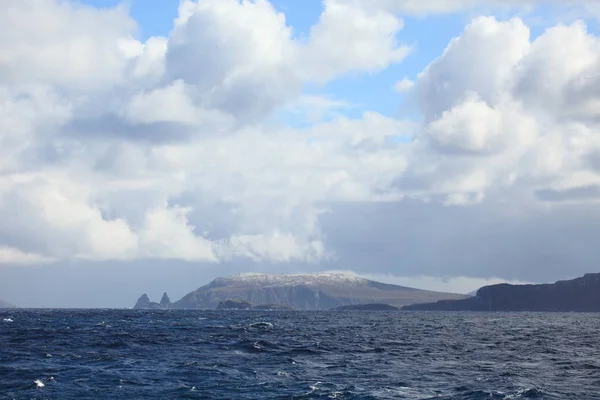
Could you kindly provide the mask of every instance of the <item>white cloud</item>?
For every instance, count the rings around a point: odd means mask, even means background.
[[[35,265],[46,264],[54,262],[55,260],[51,258],[42,256],[37,254],[27,253],[17,249],[6,246],[0,246],[0,265],[16,266],[31,265]]]
[[[431,145],[441,151],[463,153],[475,155],[492,155],[510,148],[530,145],[535,138],[537,126],[534,120],[525,115],[519,105],[512,102],[500,103],[494,108],[479,98],[477,94],[467,94],[466,99],[460,104],[442,113],[440,117],[426,125],[424,135],[431,141]]]
[[[318,23],[311,30],[308,46],[304,48],[301,60],[304,64],[304,74],[308,74],[309,79],[324,82],[340,74],[364,71],[375,72],[383,69],[393,63],[401,62],[408,54],[411,48],[397,44],[396,34],[403,28],[403,21],[385,10],[359,7],[337,0],[324,0],[325,8]]]
[[[186,0],[180,5],[180,15],[169,38],[167,57],[167,75],[173,79],[181,79],[195,89],[195,101],[203,107],[216,109],[229,113],[239,119],[253,121],[265,116],[277,105],[300,90],[300,82],[294,69],[297,53],[297,46],[291,39],[291,30],[286,24],[284,15],[276,11],[268,1],[242,2],[235,0],[205,0],[197,2]]]
[[[148,124],[158,122],[164,122],[195,123],[199,110],[192,103],[183,81],[179,80],[163,88],[155,89],[147,93],[142,92],[133,97],[125,110],[125,117],[133,123],[143,123]]]
[[[597,181],[596,172],[589,169],[587,157],[597,146],[598,141],[592,133],[597,127],[597,121],[576,108],[584,98],[587,105],[598,97],[591,89],[595,83],[593,71],[600,54],[597,38],[586,33],[582,23],[551,28],[532,42],[529,38],[529,31],[519,19],[500,22],[493,18],[483,17],[474,20],[459,37],[452,41],[441,56],[430,64],[419,76],[415,88],[426,117],[426,124],[415,140],[407,174],[400,181],[401,186],[418,180],[420,194],[428,195],[432,192],[450,196],[449,199],[462,199],[466,196],[484,197],[488,193],[496,193],[509,187],[520,186],[529,193],[545,186],[552,187],[570,182],[575,186],[583,182],[577,177],[584,173],[588,177],[584,182],[591,184]],[[584,91],[570,99],[576,87],[586,87]],[[570,54],[556,57],[557,46]]]
[[[165,207],[157,209],[151,210],[147,213],[145,224],[140,233],[141,247],[141,257],[156,258],[166,258],[181,259],[191,261],[213,262],[218,261],[211,242],[200,236],[194,232],[194,227],[190,225],[187,219],[187,214],[191,210],[179,207]]]
[[[540,5],[552,6],[568,10],[579,9],[583,12],[597,16],[600,16],[600,9],[597,0],[425,0],[344,0],[345,3],[357,5],[364,7],[381,8],[403,14],[423,16],[433,14],[453,13],[475,9],[485,13],[489,13],[495,10],[506,10],[517,9],[529,11]]]
[[[402,93],[409,92],[414,86],[414,82],[406,77],[394,84],[394,88],[397,92]]]
[[[435,263],[439,273],[448,264],[448,276],[498,274],[497,257],[510,257],[521,270],[532,259],[515,245],[503,253],[504,240],[478,241],[487,235],[503,239],[520,234],[524,242],[538,239],[543,222],[554,229],[566,221],[585,221],[563,202],[584,205],[594,213],[600,182],[600,142],[598,135],[599,39],[580,23],[554,27],[532,41],[528,26],[520,19],[475,18],[414,81],[400,80],[396,86],[418,104],[425,120],[422,125],[366,111],[351,119],[340,112],[353,105],[334,97],[301,94],[304,84],[324,83],[346,74],[374,73],[403,60],[409,49],[401,44],[403,22],[395,13],[424,6],[424,2],[378,2],[384,8],[366,7],[367,3],[329,0],[306,41],[295,39],[285,17],[266,1],[208,0],[183,2],[174,28],[169,37],[135,40],[135,25],[124,8],[102,11],[68,2],[44,1],[11,1],[11,17],[0,16],[0,156],[0,250],[6,262],[82,259],[92,260],[179,259],[201,263],[232,262],[314,263],[349,259],[345,255],[367,254],[378,263],[361,260],[360,272],[394,262],[393,268],[411,270]],[[580,245],[593,236],[585,227],[569,233],[544,240],[588,267],[596,259],[589,249],[582,254]],[[292,114],[306,115],[311,127],[294,128],[269,118],[276,112]],[[385,256],[406,243],[412,243],[412,258],[403,263]],[[411,220],[412,201],[428,207],[437,216]],[[483,222],[464,229],[463,214]],[[466,2],[438,3],[438,7],[464,7]],[[350,229],[339,228],[355,217],[358,222]],[[478,265],[482,272],[476,274],[463,265]],[[360,213],[351,207],[366,206]]]
[[[134,124],[173,123],[192,125],[197,127],[202,126],[208,131],[228,131],[234,126],[234,122],[230,116],[215,109],[205,109],[195,105],[190,92],[196,89],[188,87],[182,80],[177,80],[167,86],[154,89],[148,92],[141,92],[134,95],[126,106],[123,113],[126,120]]]
[[[0,82],[13,85],[30,85],[34,83],[52,84],[83,92],[89,89],[97,89],[121,82],[126,62],[122,49],[118,44],[135,34],[136,24],[128,15],[127,10],[123,7],[101,10],[68,2],[60,2],[53,0],[7,0],[3,2],[3,12],[0,17],[0,24],[3,33],[0,38]]]
[[[106,258],[119,257],[133,253],[136,245],[136,239],[123,219],[104,219],[99,209],[90,204],[90,188],[85,185],[75,185],[60,173],[53,176],[45,176],[23,176],[3,179],[0,208],[0,214],[5,222],[0,232],[1,236],[10,243],[24,243],[39,252],[55,258],[70,257],[97,257]]]
[[[300,239],[289,233],[283,233],[276,231],[269,235],[251,235],[245,234],[233,236],[221,244],[222,246],[220,253],[222,259],[227,260],[239,258],[257,261],[267,260],[274,263],[288,263],[292,261],[308,263],[320,262],[327,258],[327,253],[322,242],[318,240],[306,240]]]
[[[431,63],[418,77],[416,90],[427,121],[439,117],[443,111],[447,111],[465,100],[465,96],[471,92],[476,94],[482,100],[490,104],[500,101],[514,78],[514,68],[528,50],[530,45],[530,30],[520,19],[514,19],[504,22],[498,21],[492,17],[480,17],[473,20],[459,37],[452,39],[442,55]]]
[[[600,86],[600,76],[597,71],[600,65],[600,38],[587,32],[584,22],[576,22],[568,26],[560,25],[549,29],[532,43],[527,55],[520,60],[513,73],[514,81],[513,93],[529,106],[542,112],[586,122],[587,119],[598,118],[598,112],[593,106],[600,97],[596,89]],[[555,50],[559,48],[562,49],[560,53]]]
[[[327,96],[303,94],[280,109],[283,118],[297,118],[303,123],[315,124],[324,120],[343,116],[342,111],[357,107],[346,101],[334,99]]]

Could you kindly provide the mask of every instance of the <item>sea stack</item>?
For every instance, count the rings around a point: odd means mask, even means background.
[[[162,297],[160,302],[160,306],[163,308],[170,308],[171,304],[171,302],[169,297],[166,292],[165,292]]]
[[[134,309],[158,309],[162,308],[160,304],[153,302],[151,302],[147,294],[145,292],[137,301],[134,307]]]
[[[7,302],[0,300],[0,309],[9,308],[17,308],[17,307]]]

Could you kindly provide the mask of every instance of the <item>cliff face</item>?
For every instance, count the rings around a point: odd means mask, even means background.
[[[450,301],[439,301],[435,303],[418,304],[402,307],[406,310],[432,310],[455,311],[515,311],[600,312],[600,273],[587,274],[582,277],[571,280],[557,282],[553,284],[527,285],[519,285],[501,284],[482,287],[477,292],[475,296],[467,299]]]
[[[324,310],[346,305],[369,303],[383,303],[399,306],[420,302],[434,301],[442,299],[458,299],[467,297],[462,295],[434,292],[381,283],[345,274],[302,274],[296,275],[274,274],[241,274],[236,276],[219,278],[204,286],[186,295],[181,299],[171,304],[170,308],[189,309],[215,309],[221,301],[232,300],[241,300],[256,304],[266,304],[287,306],[300,310]]]

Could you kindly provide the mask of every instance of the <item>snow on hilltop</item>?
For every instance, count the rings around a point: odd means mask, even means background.
[[[272,286],[320,285],[357,285],[366,284],[368,280],[354,275],[343,273],[333,272],[335,273],[298,274],[276,274],[254,273],[244,273],[215,279],[214,283],[221,285],[249,285]]]

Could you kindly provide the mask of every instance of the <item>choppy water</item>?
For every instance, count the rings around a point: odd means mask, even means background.
[[[206,399],[210,398],[269,399],[600,399],[600,314],[508,314],[321,312],[239,312],[104,310],[0,310],[0,399]]]

